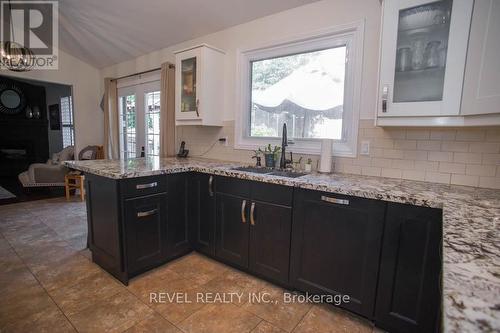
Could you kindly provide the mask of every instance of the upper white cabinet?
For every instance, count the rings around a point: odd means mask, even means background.
[[[175,52],[176,56],[176,97],[175,101],[176,119],[176,125],[191,125],[222,126],[223,101],[224,95],[223,74],[224,76],[224,52],[218,49],[205,44],[196,46]]]
[[[475,0],[470,36],[464,82],[461,115],[472,115],[500,113],[500,1],[496,0]]]
[[[420,0],[385,0],[383,6],[378,117],[452,116],[459,114],[470,24],[473,4],[472,0],[442,0],[438,1]]]

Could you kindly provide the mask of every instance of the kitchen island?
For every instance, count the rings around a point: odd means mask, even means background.
[[[144,158],[130,160],[74,161],[66,163],[68,167],[80,170],[92,177],[114,181],[128,180],[145,177],[156,177],[164,175],[195,174],[221,177],[306,190],[311,190],[354,197],[442,210],[443,239],[442,244],[442,283],[443,307],[442,314],[445,332],[488,331],[500,330],[500,317],[498,300],[500,299],[500,279],[498,273],[500,254],[498,235],[498,224],[500,217],[500,191],[384,178],[338,174],[326,175],[312,174],[297,178],[287,178],[232,170],[242,164],[193,158],[186,159],[168,158]],[[175,255],[180,255],[191,249],[181,244],[180,249]],[[169,191],[169,184],[165,184],[166,193],[179,199],[178,195]],[[179,183],[173,182],[173,188],[179,188]],[[100,191],[98,185],[90,191]],[[184,211],[189,214],[191,210],[183,207]],[[183,187],[187,193],[192,187]],[[163,199],[157,196],[159,204]],[[279,197],[286,197],[286,193]],[[108,210],[113,208],[107,205]]]

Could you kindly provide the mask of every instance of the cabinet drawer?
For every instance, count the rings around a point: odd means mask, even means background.
[[[251,192],[251,182],[244,180],[235,178],[227,177],[217,177],[215,186],[216,192],[233,195],[243,197],[249,197]]]
[[[291,187],[280,185],[265,183],[256,182],[252,182],[252,199],[257,201],[261,201],[271,203],[287,206],[291,206],[293,199],[293,188]]]
[[[122,188],[122,196],[125,198],[136,197],[153,194],[159,193],[167,191],[167,175],[158,175],[160,176],[155,176],[132,178],[123,180],[121,184]]]

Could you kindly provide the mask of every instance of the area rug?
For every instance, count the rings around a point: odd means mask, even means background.
[[[5,199],[9,199],[17,197],[12,193],[7,190],[1,186],[0,187],[0,200]]]

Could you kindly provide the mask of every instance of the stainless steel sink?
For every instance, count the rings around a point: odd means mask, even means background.
[[[253,173],[266,174],[273,172],[273,169],[269,168],[261,167],[253,167],[249,166],[251,167],[240,167],[232,168],[232,170],[249,172]]]
[[[295,171],[280,170],[263,167],[237,167],[232,169],[232,170],[249,172],[254,173],[271,175],[291,178],[295,178],[300,177],[306,175],[306,173],[294,172]]]
[[[270,175],[281,176],[279,177],[297,178],[306,175],[306,173],[295,172],[293,171],[279,170],[275,170],[268,174]]]

